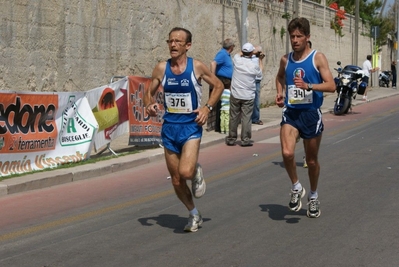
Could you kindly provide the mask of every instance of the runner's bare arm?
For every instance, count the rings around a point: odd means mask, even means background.
[[[220,97],[223,91],[224,87],[223,83],[205,66],[205,64],[198,60],[194,60],[194,71],[197,76],[197,80],[203,80],[209,84],[213,88],[212,93],[209,97],[207,104],[215,108],[217,103],[220,99]],[[192,111],[198,114],[196,122],[202,126],[207,121],[208,115],[210,111],[208,107],[204,106],[199,109]]]
[[[323,83],[319,84],[313,84],[313,90],[324,92],[334,92],[335,90],[335,84],[333,76],[330,70],[329,65],[327,59],[323,53],[317,52],[315,56],[315,64],[319,71],[323,81]]]
[[[164,74],[166,65],[166,62],[162,62],[157,64],[153,71],[151,79],[151,82],[144,95],[144,105],[148,114],[151,116],[156,116],[158,107],[157,103],[154,103],[153,97],[157,90],[160,84]]]
[[[284,102],[285,82],[285,68],[287,61],[287,55],[286,55],[282,57],[280,61],[280,64],[276,78],[276,86],[277,92],[275,101],[277,106],[282,107],[284,106]]]

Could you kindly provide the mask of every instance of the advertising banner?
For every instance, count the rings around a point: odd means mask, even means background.
[[[164,113],[163,98],[163,90],[162,86],[159,87],[157,92],[154,96],[154,102],[159,104],[158,116],[154,117],[151,117],[146,113],[143,100],[144,96],[144,91],[148,89],[151,81],[151,79],[142,77],[132,76],[128,76],[129,84],[129,103],[128,101],[129,109],[129,145],[144,146],[148,145],[161,144],[161,136],[162,118]]]
[[[91,110],[93,113],[98,123],[99,128],[95,137],[94,145],[96,150],[98,150],[109,143],[116,138],[128,132],[128,102],[127,98],[128,90],[128,86],[129,86],[127,77],[126,77],[113,83],[93,89],[87,92],[86,96],[89,102]]]
[[[149,117],[143,104],[144,92],[148,89],[150,82],[149,78],[129,76],[107,85],[96,88],[86,92],[58,93],[4,92],[0,93],[1,100],[0,107],[0,176],[7,176],[13,174],[30,172],[58,166],[64,164],[81,161],[89,158],[93,144],[96,150],[108,144],[117,137],[129,132],[128,145],[143,146],[161,144],[161,136],[162,118],[164,113],[163,100],[163,87],[159,87],[154,97],[154,102],[160,104],[157,117]]]
[[[92,113],[88,102],[83,93],[60,93],[56,94],[32,93],[1,93],[0,114],[0,176],[7,176],[12,174],[30,172],[54,167],[68,163],[81,161],[89,158],[93,139],[97,129],[98,125]]]

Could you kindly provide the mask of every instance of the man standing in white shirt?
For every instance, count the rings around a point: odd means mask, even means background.
[[[229,133],[225,140],[227,145],[232,146],[234,145],[238,135],[237,131],[238,125],[241,119],[241,146],[252,146],[251,139],[251,126],[252,124],[251,119],[253,108],[256,88],[255,81],[256,77],[262,75],[262,59],[259,57],[259,64],[256,64],[252,59],[254,47],[251,43],[244,43],[241,53],[235,55],[233,59],[233,66],[234,66],[231,86],[230,109],[230,114]]]
[[[362,68],[364,72],[364,76],[362,80],[367,86],[365,92],[363,96],[363,100],[366,101],[367,101],[367,93],[368,89],[369,81],[370,74],[378,70],[378,68],[372,68],[372,66],[371,62],[372,56],[371,55],[367,55],[366,59],[363,63]]]

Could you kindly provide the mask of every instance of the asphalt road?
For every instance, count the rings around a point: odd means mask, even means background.
[[[36,267],[81,266],[310,266],[398,266],[399,233],[396,228],[399,221],[398,183],[399,141],[399,95],[358,106],[355,113],[344,116],[324,115],[325,130],[320,151],[321,173],[319,184],[319,196],[322,211],[321,218],[311,219],[306,217],[306,199],[302,209],[297,214],[288,210],[290,182],[283,167],[278,136],[279,128],[269,128],[253,133],[254,147],[228,147],[221,143],[201,150],[200,156],[207,182],[207,191],[204,197],[195,201],[204,218],[204,223],[197,233],[184,233],[182,230],[187,221],[188,213],[175,196],[163,160],[114,174],[34,191],[0,197],[0,266]],[[301,182],[308,190],[307,169],[302,168],[303,145],[299,143],[297,147],[297,165]]]

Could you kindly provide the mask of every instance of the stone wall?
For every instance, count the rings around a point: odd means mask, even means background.
[[[193,33],[193,43],[189,55],[199,59],[209,66],[223,39],[229,37],[238,41],[235,53],[239,51],[241,8],[216,3],[204,0],[139,0],[71,0],[67,1],[37,0],[33,1],[25,0],[0,0],[0,16],[1,20],[0,31],[0,90],[45,92],[78,91],[86,91],[108,83],[112,76],[127,75],[150,76],[153,68],[157,62],[168,58],[168,50],[165,41],[171,28],[175,26],[185,27]],[[266,55],[261,97],[262,104],[274,102],[275,92],[275,78],[280,58],[287,50],[286,34],[281,35],[281,30],[286,29],[287,21],[278,13],[265,13],[248,11],[248,41],[262,46]],[[342,38],[336,35],[327,22],[325,26],[312,25],[311,38],[314,48],[323,52],[328,58],[333,75],[337,59],[348,65],[352,60],[353,35],[347,32]],[[371,51],[371,40],[359,35],[358,59],[359,65]],[[208,90],[205,84],[205,98]]]

